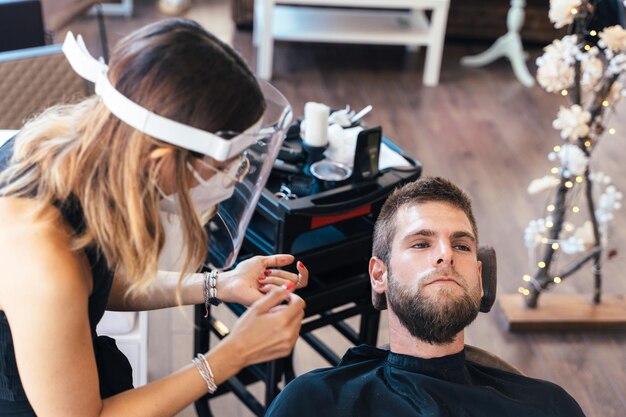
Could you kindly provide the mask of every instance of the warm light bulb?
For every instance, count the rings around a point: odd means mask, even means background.
[[[616,132],[617,131],[613,128],[611,128],[608,130],[609,134],[614,135]]]
[[[576,178],[576,182],[578,183],[582,183],[584,179],[582,176],[577,176]]]
[[[557,146],[554,146],[553,150],[555,151],[553,152],[560,152],[561,148],[559,145],[555,145]]]
[[[549,221],[545,223],[546,227],[549,228],[553,227],[553,222]]]
[[[584,146],[588,148],[591,146],[591,142],[587,140],[587,141],[584,142]]]
[[[555,244],[554,242],[551,246],[553,250],[558,250],[559,248],[559,244],[555,242]]]
[[[538,263],[538,267],[543,269],[543,267],[544,269],[546,265],[545,262],[541,261]]]
[[[602,103],[602,104],[604,107],[608,107],[610,103],[606,100],[605,99]]]
[[[592,30],[588,33],[592,36],[596,36],[597,34],[598,33],[594,30]]]
[[[570,12],[572,15],[576,15],[578,12],[579,11],[575,8],[572,8],[570,11]]]
[[[547,244],[548,243],[548,239],[544,237],[544,238],[541,239],[541,241],[543,244]]]
[[[557,276],[558,277],[556,277],[552,280],[557,284],[561,283],[562,281],[562,279],[561,278]]]
[[[549,212],[553,212],[555,210],[555,206],[551,204],[547,206],[547,211]]]
[[[568,91],[566,90],[562,90],[561,93],[562,96],[566,96],[568,95]]]
[[[531,278],[530,275],[525,275],[524,274],[523,279],[525,282],[530,282]]]
[[[572,207],[573,214],[574,213],[578,213],[580,211],[579,207],[576,206]]]
[[[573,183],[571,181],[567,181],[566,180],[565,185],[567,188],[571,188],[573,187]]]
[[[591,46],[589,45],[585,45],[584,48],[587,52],[588,51],[591,49]]]
[[[551,168],[550,172],[553,174],[557,174],[559,172],[559,168],[558,167],[555,167]]]

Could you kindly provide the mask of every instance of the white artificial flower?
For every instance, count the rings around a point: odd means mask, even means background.
[[[573,23],[576,13],[581,4],[581,0],[550,0],[549,18],[556,28],[558,29],[570,24]]]
[[[541,243],[547,231],[547,228],[545,224],[545,219],[541,218],[536,220],[531,220],[525,230],[525,244],[527,248],[531,249],[535,247]]]
[[[613,51],[618,52],[626,51],[626,30],[619,25],[608,27],[603,30],[599,33],[599,38],[598,45],[604,48],[607,48]]]
[[[584,242],[580,239],[573,236],[570,236],[568,239],[560,241],[560,249],[565,253],[570,255],[584,251]]]
[[[557,118],[553,122],[553,127],[561,132],[560,134],[562,139],[575,141],[579,138],[584,137],[590,132],[589,123],[591,120],[591,114],[580,106],[575,104],[568,108],[561,106]]]
[[[582,176],[587,168],[589,160],[588,156],[577,146],[572,144],[564,144],[558,153],[562,168],[572,176]]]
[[[547,175],[543,177],[534,180],[528,185],[527,192],[532,195],[555,187],[560,184],[560,179],[550,175]]]
[[[620,74],[626,72],[626,53],[621,53],[616,55],[610,59],[606,70],[607,76],[611,76]]]
[[[595,245],[595,239],[594,235],[593,226],[590,221],[585,221],[585,223],[574,232],[574,238],[579,239],[585,246],[590,247]]]
[[[559,40],[555,40],[549,45],[544,48],[544,54],[536,60],[537,68],[537,79],[540,85],[548,92],[559,92],[572,86],[575,74],[574,65],[576,58],[580,51],[577,45],[577,39],[576,35],[568,35]]]
[[[610,105],[614,105],[619,102],[624,95],[624,90],[622,85],[620,81],[615,81],[611,87],[606,99],[609,103]]]
[[[581,85],[583,89],[588,91],[593,89],[597,83],[602,78],[603,72],[603,65],[602,61],[598,56],[600,51],[597,47],[593,47],[586,53],[580,54],[578,58],[581,62],[581,67],[582,71],[581,78]]]

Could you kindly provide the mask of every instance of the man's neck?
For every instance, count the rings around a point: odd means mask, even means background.
[[[439,345],[431,344],[415,337],[401,324],[393,312],[389,311],[388,319],[389,323],[390,350],[395,353],[413,356],[420,358],[427,359],[446,356],[460,352],[464,347],[464,331],[459,332],[452,343],[443,345]]]

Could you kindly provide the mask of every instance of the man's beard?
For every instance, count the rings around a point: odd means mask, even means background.
[[[434,345],[442,345],[452,343],[458,333],[471,323],[476,317],[479,311],[481,295],[480,287],[469,289],[465,280],[456,271],[452,270],[437,270],[426,274],[419,279],[420,283],[417,292],[403,285],[393,278],[391,271],[389,269],[388,288],[387,294],[390,307],[398,318],[400,322],[414,337]],[[438,276],[453,276],[463,288],[463,295],[452,294],[449,288],[440,288],[436,294],[430,296],[424,295],[424,282],[430,282]]]

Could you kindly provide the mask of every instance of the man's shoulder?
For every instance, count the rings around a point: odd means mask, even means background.
[[[574,398],[562,387],[552,382],[501,369],[475,363],[468,361],[468,363],[473,370],[470,371],[475,381],[488,386],[496,387],[499,392],[510,398],[516,398],[526,404],[533,404],[537,407],[545,411],[550,410],[550,415],[554,416],[573,417],[584,417],[582,410]]]
[[[305,410],[310,410],[312,416],[320,415],[324,406],[333,407],[339,400],[340,393],[345,387],[347,383],[367,379],[363,377],[373,373],[386,359],[388,352],[370,346],[362,345],[348,350],[339,364],[335,367],[322,368],[311,371],[300,376],[288,383],[279,395],[272,403],[265,417],[276,416],[289,416],[296,412],[301,417],[309,416]]]
[[[387,359],[388,352],[368,345],[361,345],[349,349],[344,355],[339,364],[335,367],[322,368],[311,371],[298,377],[286,386],[293,390],[304,388],[308,390],[311,386],[319,385],[321,389],[328,389],[332,390],[334,381],[341,383],[348,379],[352,379],[356,377],[369,373],[378,367]]]

